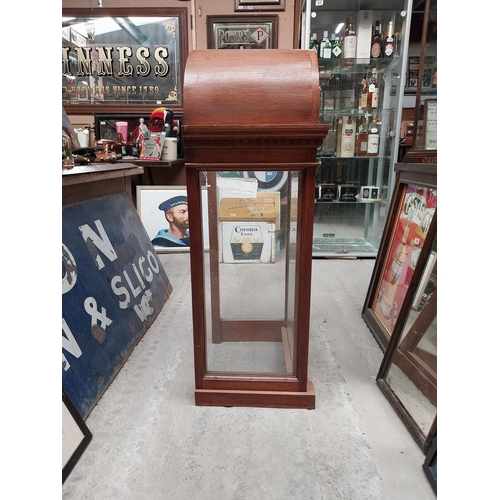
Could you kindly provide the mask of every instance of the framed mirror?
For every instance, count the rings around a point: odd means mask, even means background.
[[[187,8],[128,8],[104,9],[62,9],[62,103],[68,114],[115,112],[125,106],[128,112],[144,112],[162,106],[173,109],[182,107],[182,81],[188,49]]]

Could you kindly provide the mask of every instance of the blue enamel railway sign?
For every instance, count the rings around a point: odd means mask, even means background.
[[[102,395],[126,360],[133,349],[155,319],[171,293],[172,287],[129,196],[121,193],[62,207],[62,383],[64,389],[81,415],[85,418]]]

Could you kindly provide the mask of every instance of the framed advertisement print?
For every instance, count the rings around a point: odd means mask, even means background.
[[[159,105],[174,109],[182,107],[182,81],[188,50],[188,29],[187,8],[177,8],[125,8],[99,9],[67,8],[62,10],[62,103],[68,114],[78,114],[107,113],[126,108],[128,112],[144,112],[148,114]]]
[[[139,216],[157,253],[187,252],[190,248],[189,233],[189,217],[187,197],[187,190],[185,186],[137,186],[137,208]],[[208,236],[208,218],[203,221],[204,233],[204,245],[206,251],[209,247]],[[207,191],[205,187],[202,192],[202,199],[205,207],[208,206]],[[204,210],[203,214],[208,214],[208,210]]]
[[[437,99],[426,99],[424,106],[424,136],[425,138],[424,149],[428,150],[431,149],[437,149],[437,131],[438,127],[437,122]]]
[[[423,270],[420,260],[425,252],[429,252],[427,238],[436,231],[437,197],[437,166],[433,164],[396,164],[397,178],[382,239],[361,316],[384,351],[393,333],[398,330],[398,322],[404,315],[405,309],[411,308],[411,299]],[[428,260],[426,254],[423,261]]]
[[[62,392],[62,482],[64,483],[67,478],[86,448],[92,439],[92,435],[82,418],[64,390]]]
[[[278,15],[228,15],[226,16],[207,16],[207,47],[210,49],[273,49],[278,48]]]

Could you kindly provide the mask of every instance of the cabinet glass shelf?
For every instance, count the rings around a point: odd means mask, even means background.
[[[334,59],[330,59],[318,58],[318,63],[320,74],[320,79],[325,77],[323,76],[329,72],[353,74],[370,72],[372,68],[376,68],[378,74],[384,73],[391,64],[396,65],[399,63],[399,57],[395,57],[388,59],[372,59],[368,62],[359,60],[351,65],[346,65]]]
[[[331,116],[342,115],[357,116],[361,117],[366,116],[371,116],[376,113],[378,117],[379,116],[389,115],[395,111],[393,108],[389,109],[374,109],[366,110],[368,109],[345,108],[321,108],[320,113],[321,111],[322,116],[331,115]]]
[[[322,154],[320,153],[319,152],[318,157],[319,160],[323,159],[327,159],[336,160],[334,159],[343,160],[370,160],[385,159],[389,160],[391,156],[382,156],[370,157],[356,156],[352,157],[334,156],[326,154]]]

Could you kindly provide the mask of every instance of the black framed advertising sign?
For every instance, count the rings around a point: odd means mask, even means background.
[[[63,9],[62,28],[62,104],[68,113],[114,112],[126,105],[128,111],[147,111],[159,106],[174,108],[182,106],[182,80],[188,49],[187,8],[167,8],[159,9],[149,8],[121,9]]]

